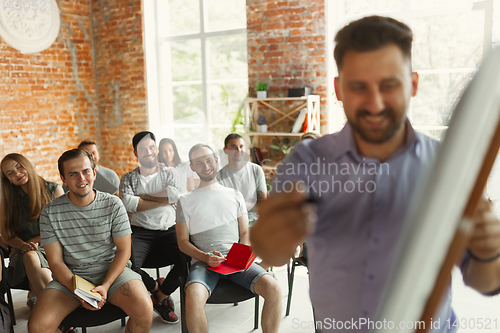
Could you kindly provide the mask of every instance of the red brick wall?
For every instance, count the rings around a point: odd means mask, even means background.
[[[142,9],[140,0],[93,0],[92,4],[94,31],[94,43],[96,60],[97,88],[100,117],[100,128],[101,154],[102,164],[113,168],[120,176],[134,168],[138,165],[132,149],[132,138],[135,133],[148,129],[148,119],[146,97],[146,82],[142,30]]]
[[[250,96],[256,96],[253,87],[257,81],[267,82],[269,86],[268,97],[287,97],[288,88],[312,87],[313,93],[321,96],[321,119],[322,130],[326,130],[327,80],[327,56],[326,37],[327,39],[325,0],[306,0],[286,1],[264,0],[247,0],[247,23],[249,92]]]
[[[98,114],[95,90],[90,2],[86,0],[58,1],[61,12],[61,27],[59,35],[53,45],[47,50],[33,54],[22,54],[8,45],[0,37],[0,157],[11,152],[18,152],[23,154],[34,163],[39,174],[50,180],[58,181],[57,160],[62,152],[77,145],[80,139],[86,137],[98,137]]]

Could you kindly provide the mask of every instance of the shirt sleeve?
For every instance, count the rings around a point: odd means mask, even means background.
[[[174,168],[168,168],[167,171],[167,185],[165,189],[168,197],[169,203],[176,203],[179,199],[180,195],[179,186],[179,179],[180,179],[178,171]]]
[[[123,203],[119,200],[121,199],[113,197],[109,199],[113,201],[112,224],[112,237],[117,238],[131,234],[131,229],[130,224],[126,210]]]
[[[188,221],[185,213],[183,209],[183,201],[185,201],[181,198],[180,198],[177,203],[176,216],[176,223],[187,223],[187,221]]]
[[[267,193],[267,188],[264,171],[263,170],[259,165],[255,165],[254,176],[255,174],[256,186],[256,191],[258,192]]]
[[[110,182],[118,188],[120,187],[120,179],[115,171],[110,169]]]
[[[132,189],[131,178],[131,173],[126,173],[122,178],[120,183],[119,194],[127,212],[132,213],[137,212],[137,207],[139,203],[139,197],[135,195]]]
[[[47,205],[46,207],[44,207],[40,215],[40,227],[41,245],[43,246],[51,244],[57,242],[58,240],[51,223],[48,212],[49,208]]]
[[[239,204],[237,217],[239,218],[240,217],[243,215],[248,214],[244,198],[241,192],[237,190],[235,190],[238,203]]]

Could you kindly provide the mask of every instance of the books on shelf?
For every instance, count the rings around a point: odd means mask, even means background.
[[[263,159],[264,161],[263,155],[259,147],[253,147],[250,149],[251,157],[253,162],[260,165],[261,167],[263,164]]]
[[[228,253],[225,261],[216,267],[206,267],[209,269],[220,274],[226,275],[244,271],[250,267],[256,257],[252,250],[250,246],[243,244],[238,243],[234,243]]]
[[[299,133],[306,118],[307,110],[306,108],[305,108],[301,110],[297,116],[292,126],[290,133]]]
[[[98,309],[98,302],[102,300],[102,296],[96,292],[90,291],[97,286],[77,275],[73,275],[73,287],[75,295],[76,295],[83,299],[88,303],[94,307]]]

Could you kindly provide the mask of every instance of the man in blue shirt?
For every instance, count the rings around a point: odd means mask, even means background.
[[[438,142],[413,130],[406,114],[411,98],[417,94],[418,74],[411,69],[412,32],[405,24],[390,18],[372,16],[353,22],[337,32],[334,55],[340,75],[335,80],[336,97],[343,103],[347,124],[340,132],[298,145],[277,170],[272,189],[275,194],[262,204],[259,211],[260,218],[250,233],[252,243],[258,255],[273,265],[285,264],[303,237],[308,236],[310,294],[317,321],[322,322],[322,331],[340,327],[331,321],[342,322],[344,330],[368,331],[368,325],[361,326],[361,321],[373,320],[384,287],[407,210],[421,173],[427,169],[435,156]],[[500,288],[498,253],[500,249],[500,223],[491,213],[490,207],[483,203],[477,217],[475,232],[468,248],[474,256],[465,263],[463,271],[465,282],[482,293],[491,293]],[[441,318],[441,323],[455,318],[450,305],[451,296],[449,290],[435,319]],[[306,189],[310,196],[317,199],[317,212],[304,203],[307,196],[291,188],[298,185]],[[447,327],[442,326],[438,331],[447,332]]]

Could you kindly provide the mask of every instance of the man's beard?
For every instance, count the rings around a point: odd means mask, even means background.
[[[216,178],[217,173],[213,171],[212,176],[206,176],[198,174],[199,178],[203,181],[208,182],[212,181],[215,177]]]
[[[348,121],[350,125],[357,134],[365,141],[371,143],[377,144],[381,144],[391,139],[397,132],[405,122],[406,117],[401,117],[399,120],[392,108],[386,108],[377,114],[377,116],[384,116],[389,118],[389,125],[386,127],[378,131],[368,130],[360,125],[360,119],[367,115],[371,115],[373,114],[363,109],[357,110],[355,117],[356,121]]]
[[[156,166],[158,162],[158,158],[156,155],[152,155],[155,157],[151,160],[147,160],[144,158],[148,156],[145,156],[143,158],[139,159],[139,162],[142,167],[150,169]],[[149,156],[151,155],[147,155]]]

